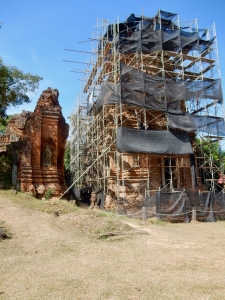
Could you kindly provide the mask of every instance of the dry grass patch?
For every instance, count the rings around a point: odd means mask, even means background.
[[[8,239],[12,238],[12,233],[9,227],[9,226],[6,225],[5,222],[0,221],[0,241],[7,239]]]
[[[113,213],[100,210],[95,210],[88,208],[80,208],[76,206],[65,200],[52,199],[48,200],[39,200],[32,196],[27,193],[18,192],[16,195],[13,191],[10,190],[6,191],[0,191],[0,197],[1,194],[10,199],[15,203],[20,205],[25,208],[29,208],[30,209],[52,214],[55,216],[60,216],[59,220],[63,226],[68,226],[81,234],[85,234],[89,238],[93,240],[104,240],[111,241],[120,240],[130,236],[135,233],[134,232],[133,228],[128,225],[123,223],[121,220],[124,219]]]
[[[125,237],[129,237],[136,232],[132,227],[122,222],[119,216],[112,213],[109,213],[104,211],[88,209],[80,209],[74,213],[70,213],[66,215],[60,216],[60,220],[63,225],[68,225],[75,230],[80,232],[93,240],[103,240],[112,241],[124,239]]]
[[[0,190],[0,219],[10,226],[13,233],[13,238],[0,243],[1,262],[0,267],[0,299],[18,299],[25,300],[38,299],[59,300],[63,299],[90,300],[132,300],[159,300],[211,300],[224,299],[225,289],[225,222],[206,223],[172,224],[153,219],[144,224],[139,220],[130,219],[121,217],[101,211],[79,209],[56,218],[51,214],[43,213],[35,209],[27,209],[25,204],[19,204],[19,198],[25,195],[14,195],[10,192],[4,196]],[[111,232],[120,232],[122,236],[106,236]],[[123,221],[131,225],[134,229],[124,226]],[[45,201],[36,200],[41,206]],[[38,209],[45,211],[45,205]],[[21,202],[30,202],[22,198]],[[144,229],[146,234],[140,234]],[[34,207],[34,202],[30,201]]]

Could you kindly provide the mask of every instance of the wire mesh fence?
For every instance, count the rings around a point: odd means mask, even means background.
[[[118,208],[118,213],[131,218],[141,219],[144,221],[149,218],[155,217],[161,220],[171,222],[183,222],[187,223],[192,221],[205,222],[214,222],[218,220],[225,220],[225,193],[221,192],[216,193],[212,191],[201,192],[195,193],[184,190],[182,192],[166,193],[158,191],[154,194],[150,196],[146,197],[145,202],[142,206],[135,207],[132,211],[126,213],[122,210]]]

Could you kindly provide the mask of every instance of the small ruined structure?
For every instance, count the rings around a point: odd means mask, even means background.
[[[178,14],[160,10],[152,17],[130,15],[124,22],[111,24],[104,20],[98,23],[98,30],[93,42],[94,64],[87,64],[86,79],[83,83],[83,93],[75,114],[71,115],[71,155],[73,163],[71,170],[74,175],[74,184],[77,190],[82,190],[91,183],[92,190],[101,196],[101,204],[107,209],[115,209],[119,212],[126,213],[134,212],[143,206],[153,205],[156,210],[155,194],[159,190],[171,196],[177,194],[185,189],[197,193],[211,189],[215,192],[218,187],[218,174],[223,174],[223,162],[219,165],[213,161],[211,149],[217,143],[221,146],[225,132],[221,84],[217,53],[215,25],[200,31],[197,21],[180,22]],[[208,153],[203,150],[207,143]]]
[[[22,113],[11,118],[8,123],[4,135],[0,136],[0,153],[3,152],[5,152],[7,150],[7,146],[13,143],[20,141],[23,139],[23,132],[26,122],[26,121],[31,114],[32,113],[24,110],[23,109]]]
[[[23,112],[22,114],[11,119],[8,124],[5,135],[1,137],[2,145],[6,146],[11,143],[20,142],[18,153],[18,158],[14,158],[13,171],[13,184],[23,191],[32,193],[32,194],[42,198],[46,190],[50,188],[56,196],[60,195],[66,188],[64,174],[64,153],[66,141],[68,135],[69,127],[62,115],[61,108],[58,101],[59,91],[56,89],[49,88],[43,92],[38,101],[35,109],[33,113],[27,112]]]

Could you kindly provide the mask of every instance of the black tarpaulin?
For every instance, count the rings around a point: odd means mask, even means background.
[[[207,192],[204,192],[200,194],[201,200],[201,211],[197,212],[197,214],[196,216],[198,221],[209,222],[215,222],[215,217],[213,211],[213,199],[214,201],[213,192],[211,191]]]
[[[115,84],[108,82],[104,82],[101,87],[101,90],[96,103],[97,108],[99,108],[104,104],[113,104],[118,103],[131,104],[140,107],[163,111],[171,110],[180,112],[180,100],[186,100],[197,99],[201,102],[201,99],[209,99],[222,100],[222,95],[221,80],[215,80],[211,82],[207,81],[202,81],[186,82],[181,79],[174,79],[162,77],[163,76],[150,75],[121,63],[120,67],[121,71],[120,84]]]
[[[189,81],[185,83],[186,97],[187,101],[189,99],[196,98],[200,98],[215,99],[222,100],[222,92],[221,81],[220,79],[216,79],[212,81],[205,81],[197,80],[190,82]]]
[[[163,44],[162,48],[165,50],[173,49],[175,51],[179,50],[181,47],[181,41],[180,34],[180,30],[165,30],[167,31],[163,31],[162,36],[163,40]]]
[[[167,116],[167,123],[170,129],[171,128],[175,128],[183,130],[188,132],[197,131],[201,131],[212,135],[225,136],[225,127],[224,118],[217,117],[211,116],[203,116],[195,115],[187,113],[179,114],[174,114],[168,113]]]
[[[202,51],[206,50],[214,41],[214,39],[208,40],[202,39],[199,35],[199,31],[189,32],[176,27],[176,29],[171,29],[172,26],[168,26],[168,23],[165,28],[160,29],[158,25],[155,30],[150,31],[145,29],[135,31],[127,30],[119,32],[114,42],[116,47],[118,51],[124,53],[128,53],[144,51],[155,51],[159,50],[172,51],[177,51],[180,49],[184,49]]]
[[[117,130],[116,143],[116,147],[119,152],[141,153],[164,154],[191,154],[193,153],[188,133],[181,133],[169,131],[161,131],[141,130],[125,127],[119,127]]]
[[[216,193],[212,194],[213,198],[213,208],[214,214],[216,218],[216,219],[225,220],[225,193],[221,192],[220,193]]]
[[[185,192],[185,191],[173,193],[167,193],[163,192],[163,193],[159,191],[160,192],[156,192],[156,209],[157,217],[161,219],[166,221],[177,222],[189,222],[189,218],[186,205]]]
[[[121,68],[121,85],[131,90],[138,90],[144,92],[148,94],[162,97],[166,97],[167,99],[186,100],[196,98],[200,98],[215,99],[222,100],[222,92],[221,81],[220,79],[216,79],[212,81],[203,81],[199,80],[193,81],[185,81],[181,79],[177,79],[167,78],[162,76],[150,75],[146,73],[121,63],[120,70]]]
[[[96,102],[96,108],[99,109],[102,105],[107,104],[113,104],[120,103],[120,86],[109,82],[104,82],[101,86],[101,88],[100,93]]]
[[[178,14],[164,11],[160,10],[159,11],[157,14],[157,16],[161,18],[162,19],[169,21],[170,21],[176,17],[178,16]]]

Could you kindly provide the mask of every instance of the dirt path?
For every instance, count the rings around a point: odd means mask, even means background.
[[[66,217],[58,218],[48,214],[25,208],[0,195],[0,220],[5,222],[10,227],[14,238],[0,242],[0,299],[98,299],[198,299],[223,299],[225,290],[225,265],[224,260],[225,250],[225,223],[221,222],[210,224],[167,224],[163,226],[149,225],[144,227],[136,222],[129,219],[127,222],[138,229],[143,229],[148,232],[142,234],[138,231],[131,235],[120,240],[109,240],[103,241],[91,240],[87,234],[80,232],[79,227],[71,226],[71,222]]]

